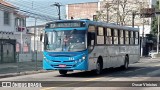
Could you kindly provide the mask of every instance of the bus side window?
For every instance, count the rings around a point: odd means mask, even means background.
[[[88,30],[88,35],[87,42],[88,40],[87,44],[88,42],[88,47],[89,53],[92,52],[93,49],[95,44],[95,35],[96,27],[93,25],[89,25]]]
[[[129,42],[129,31],[125,31],[125,44],[127,44],[128,46]]]
[[[90,25],[88,29],[88,46],[93,46],[95,43],[95,30],[96,30],[95,26],[91,25]]]
[[[98,27],[97,34],[96,39],[97,37],[97,39],[96,43],[100,45],[103,45],[105,43],[104,38],[104,28],[102,27]]]
[[[123,30],[120,30],[120,44],[123,45],[124,43],[124,35]]]
[[[114,39],[114,44],[117,45],[118,43],[118,29],[114,29],[114,35],[113,33]]]
[[[108,45],[112,44],[112,35],[111,30],[112,29],[108,28],[106,30],[106,44]]]
[[[138,45],[139,43],[139,33],[137,32],[135,32],[135,44]]]
[[[88,32],[88,46],[93,46],[94,44],[95,37],[95,33]]]
[[[134,32],[132,31],[130,31],[130,44],[134,45],[134,34],[133,36]]]

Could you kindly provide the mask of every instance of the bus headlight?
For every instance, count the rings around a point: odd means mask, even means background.
[[[84,56],[78,60],[80,61],[78,62],[81,62],[86,59],[86,56]]]
[[[86,56],[84,56],[83,55],[82,60],[85,60],[86,58]]]
[[[43,57],[43,60],[45,60],[50,63],[53,61],[49,60],[45,57]]]
[[[43,59],[46,59],[46,57],[43,57]]]

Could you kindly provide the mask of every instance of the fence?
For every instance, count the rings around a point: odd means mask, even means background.
[[[7,74],[18,74],[24,72],[22,73],[27,72],[29,72],[43,70],[42,67],[42,59],[43,57],[42,52],[37,52],[39,53],[24,54],[16,53],[16,57],[14,58],[16,58],[16,62],[12,63],[4,63],[0,64],[0,76],[6,75]]]

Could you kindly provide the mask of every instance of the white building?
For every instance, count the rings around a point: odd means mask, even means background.
[[[27,32],[26,27],[26,23],[25,25],[26,20],[26,16],[22,15],[18,12],[16,10],[17,8],[9,3],[6,2],[2,0],[0,0],[0,33],[0,63],[15,62],[17,61],[16,57],[17,53],[16,52],[20,53],[19,54],[19,60],[22,61],[27,61],[31,60],[31,55],[30,44],[31,42],[30,35],[25,32]]]

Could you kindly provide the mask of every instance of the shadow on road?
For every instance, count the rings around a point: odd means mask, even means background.
[[[147,74],[152,72],[153,71],[158,70],[160,71],[160,66],[156,66],[154,67],[130,67],[126,70],[122,70],[121,68],[116,68],[104,69],[102,73],[102,74],[99,75],[95,75],[92,71],[80,72],[73,72],[69,73],[66,75],[58,75],[55,77],[69,77],[74,78],[72,77],[77,78],[91,78],[96,77],[94,78],[103,77],[155,77],[160,76],[160,72],[156,74],[157,75],[149,76]]]

